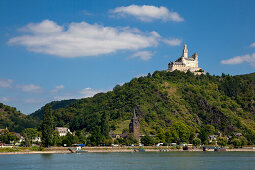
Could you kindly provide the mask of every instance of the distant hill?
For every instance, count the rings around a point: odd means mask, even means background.
[[[217,132],[227,135],[233,135],[237,132],[241,132],[251,142],[252,140],[255,144],[255,87],[254,74],[239,76],[231,76],[227,75],[217,76],[206,75],[196,76],[190,72],[185,73],[177,71],[171,72],[161,71],[157,71],[152,75],[136,78],[121,86],[117,85],[111,92],[97,94],[93,97],[78,100],[68,106],[59,108],[54,110],[55,122],[57,126],[67,126],[73,130],[85,129],[90,132],[96,127],[101,127],[103,122],[107,121],[109,127],[116,133],[121,133],[123,129],[127,128],[131,118],[134,107],[137,111],[138,118],[141,125],[141,133],[156,134],[160,133],[160,129],[167,130],[176,122],[180,122],[188,126],[193,133],[199,133],[205,126],[209,125]],[[43,113],[41,111],[38,117],[41,118]]]
[[[249,77],[253,79],[254,81],[255,79],[255,73],[249,73],[251,74],[240,75],[242,76]]]
[[[38,127],[38,121],[34,120],[33,118],[29,118],[29,117],[16,110],[16,108],[5,105],[2,103],[0,103],[0,130],[1,128],[5,128],[7,127],[10,131],[15,132],[22,132],[23,129],[27,128],[31,128]]]
[[[48,103],[52,108],[54,110],[66,107],[68,105],[70,105],[76,101],[76,99],[69,99],[69,100],[53,101],[49,103]],[[29,115],[29,116],[33,118],[42,119],[43,117],[43,112],[42,108],[44,107],[41,108],[34,112]]]
[[[133,110],[135,107],[141,127],[141,134],[162,134],[160,132],[170,130],[174,125],[177,129],[179,125],[184,127],[189,130],[192,134],[205,132],[205,128],[209,128],[215,133],[234,136],[235,133],[240,132],[248,139],[249,143],[255,143],[255,73],[245,75],[231,76],[223,74],[220,76],[212,76],[208,74],[199,76],[189,72],[186,73],[177,71],[171,72],[162,71],[158,71],[143,77],[135,78],[121,86],[119,85],[115,86],[113,90],[106,93],[101,93],[97,94],[93,97],[75,100],[67,100],[49,103],[53,109],[53,113],[56,126],[64,126],[68,127],[72,130],[79,130],[84,129],[90,133],[98,126],[102,133],[107,134],[104,130],[108,127],[115,133],[121,133],[127,129],[132,115]],[[2,127],[9,126],[15,131],[19,131],[23,128],[30,126],[38,125],[43,116],[42,108],[30,115],[26,116],[16,111],[16,109],[5,106],[1,106],[1,119],[0,123]]]

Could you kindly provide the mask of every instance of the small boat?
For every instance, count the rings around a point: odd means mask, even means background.
[[[145,152],[145,150],[143,149],[134,148],[134,152]]]
[[[73,148],[68,148],[68,150],[72,153],[87,153],[88,151],[80,149],[82,148],[80,147],[75,148],[77,149]]]

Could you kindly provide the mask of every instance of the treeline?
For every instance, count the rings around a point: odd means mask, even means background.
[[[0,129],[4,129],[7,128],[12,132],[21,132],[26,128],[30,128],[37,127],[39,122],[23,114],[14,107],[9,106],[5,105],[2,103],[0,103]]]
[[[233,76],[222,74],[222,76],[217,76],[208,74],[199,76],[189,72],[186,73],[177,71],[171,72],[161,71],[157,71],[144,77],[135,78],[121,86],[117,84],[112,91],[105,93],[100,93],[90,98],[81,99],[57,109],[53,109],[53,119],[56,126],[64,126],[76,131],[82,130],[91,134],[100,134],[99,136],[95,135],[91,141],[100,141],[99,143],[107,139],[109,132],[116,133],[121,133],[124,129],[128,128],[128,124],[123,124],[131,119],[133,110],[135,107],[141,127],[141,134],[156,135],[158,140],[169,142],[192,142],[196,135],[201,141],[201,143],[207,143],[208,135],[220,134],[224,137],[230,136],[234,137],[236,133],[241,133],[247,140],[248,144],[255,144],[255,80],[253,76]],[[32,116],[42,120],[43,112]],[[158,134],[162,134],[163,137],[159,138]]]

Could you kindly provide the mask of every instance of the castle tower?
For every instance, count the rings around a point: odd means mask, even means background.
[[[133,116],[129,125],[129,132],[134,134],[134,136],[138,139],[139,139],[140,133],[140,125],[138,120],[136,116],[135,110],[134,108]]]
[[[184,47],[182,57],[184,58],[188,58],[188,53],[187,44],[184,44]]]

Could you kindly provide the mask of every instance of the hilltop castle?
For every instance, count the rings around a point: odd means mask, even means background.
[[[168,65],[168,71],[172,71],[177,70],[187,72],[188,70],[194,73],[199,75],[201,74],[205,74],[205,71],[198,67],[198,54],[196,53],[193,54],[192,57],[188,57],[188,51],[186,43],[184,46],[183,52],[181,57],[179,58],[174,62],[170,62]]]

